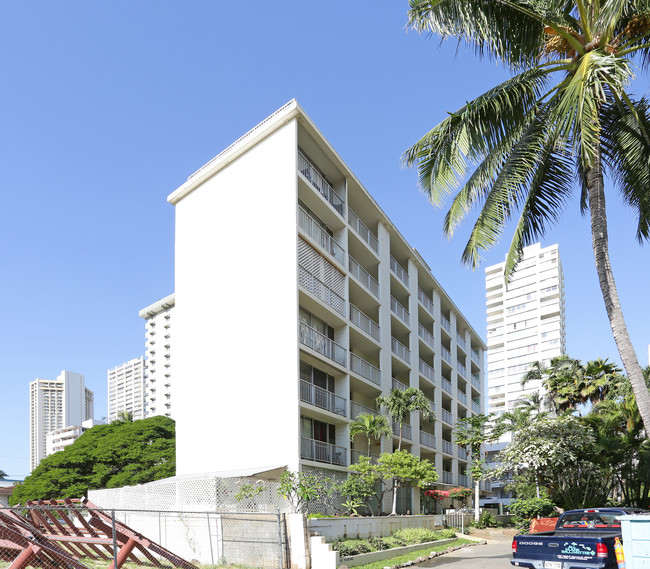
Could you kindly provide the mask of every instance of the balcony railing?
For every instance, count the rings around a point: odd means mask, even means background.
[[[391,346],[392,352],[399,356],[403,360],[409,364],[411,360],[410,357],[410,350],[403,344],[393,337],[391,337]]]
[[[418,298],[420,302],[427,310],[433,317],[434,314],[434,307],[433,302],[426,294],[422,289],[418,289]]]
[[[451,335],[451,324],[449,320],[443,315],[441,315],[441,327],[447,332]]]
[[[300,285],[342,315],[345,316],[345,300],[302,266],[299,266],[299,281]]]
[[[343,266],[345,266],[345,252],[335,239],[328,234],[325,230],[309,213],[299,206],[298,224],[300,228],[304,230],[311,238],[338,261]]]
[[[442,420],[450,425],[453,425],[452,413],[444,409],[442,409]]]
[[[467,378],[467,373],[466,366],[462,364],[463,363],[457,361],[457,372],[463,376],[463,377]]]
[[[350,369],[359,375],[378,385],[381,385],[381,373],[379,369],[355,354],[350,353]]]
[[[453,443],[444,439],[442,441],[442,451],[448,454],[453,455]]]
[[[379,252],[378,238],[360,219],[353,211],[352,209],[348,208],[348,220],[349,224],[358,235],[377,253]]]
[[[409,287],[409,278],[408,273],[392,255],[390,257],[390,269],[407,288]]]
[[[471,382],[474,387],[479,390],[481,389],[481,384],[480,377],[476,374],[472,374]]]
[[[450,381],[443,377],[441,381],[442,389],[451,395],[453,395],[453,390],[452,385]]]
[[[451,353],[445,346],[441,346],[441,356],[444,361],[451,365]]]
[[[457,446],[458,457],[461,459],[467,460],[468,456],[466,449],[460,446]]]
[[[374,338],[379,341],[380,339],[380,326],[373,320],[352,304],[350,304],[350,320],[351,322]]]
[[[375,410],[354,401],[350,401],[350,418],[355,419],[358,415],[363,414],[369,414],[375,416],[381,416],[381,413]]]
[[[433,382],[435,379],[435,373],[434,368],[421,359],[419,361],[419,370],[420,374],[428,379]]]
[[[443,475],[442,479],[443,483],[448,484],[453,484],[453,472],[443,471]]]
[[[301,322],[299,328],[299,341],[303,344],[328,358],[343,366],[347,365],[347,350],[322,334],[314,329]]]
[[[408,326],[410,326],[410,315],[406,308],[402,305],[392,296],[390,298],[390,303],[391,311],[403,322]]]
[[[402,439],[412,440],[412,429],[411,425],[407,424],[402,424]],[[393,420],[392,427],[393,434],[399,436],[400,432],[400,428],[399,424]]]
[[[397,389],[401,391],[405,391],[408,387],[407,385],[397,379],[393,377],[392,380],[392,387],[393,389]]]
[[[361,456],[368,457],[367,452],[359,451],[361,450],[351,449],[351,460],[352,464],[356,464]],[[376,464],[379,458],[379,455],[371,453],[370,457],[370,461],[372,464]]]
[[[470,487],[469,481],[469,477],[466,475],[459,475],[459,483],[461,486]]]
[[[457,345],[464,351],[466,351],[466,342],[464,338],[459,334],[457,332],[457,338],[456,336],[457,341]]]
[[[311,184],[332,206],[341,216],[344,216],[344,202],[338,194],[334,190],[332,186],[305,155],[299,151],[298,156],[298,169],[302,174]]]
[[[420,431],[420,444],[435,449],[436,447],[435,436],[429,433],[422,431]]]
[[[301,458],[303,459],[343,466],[347,466],[347,453],[345,448],[301,436]]]
[[[478,414],[482,413],[481,412],[481,408],[479,404],[477,402],[473,401],[472,402],[471,406],[473,411]]]
[[[467,404],[467,398],[466,394],[461,391],[460,392],[460,388],[457,392],[457,396],[459,401],[464,405],[466,406]]]
[[[471,359],[476,365],[480,366],[480,354],[479,350],[473,349],[471,352]]]
[[[424,342],[426,344],[433,349],[435,348],[434,336],[431,332],[420,323],[418,323],[418,335]]]
[[[349,254],[349,271],[356,279],[377,298],[379,298],[379,282],[371,275]]]
[[[347,416],[346,405],[346,399],[328,391],[304,380],[300,380],[300,397],[302,401],[337,414],[343,416]]]

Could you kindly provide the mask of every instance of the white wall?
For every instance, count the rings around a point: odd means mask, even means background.
[[[177,475],[280,464],[296,468],[299,452],[296,238],[297,183],[296,168],[297,124],[292,120],[176,203],[176,234],[175,385],[174,402],[177,425]]]

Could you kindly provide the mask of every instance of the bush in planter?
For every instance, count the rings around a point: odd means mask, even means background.
[[[475,527],[479,529],[483,529],[493,527],[497,527],[496,517],[491,513],[484,510],[481,514],[479,518],[478,522],[476,522]]]
[[[341,557],[356,555],[364,553],[368,553],[373,550],[367,540],[353,539],[337,541],[332,543],[333,549],[340,552]]]
[[[512,515],[515,526],[521,533],[529,533],[530,523],[533,518],[549,516],[554,513],[554,505],[552,501],[546,498],[533,498],[531,499],[518,499],[512,500],[509,506],[509,510]]]

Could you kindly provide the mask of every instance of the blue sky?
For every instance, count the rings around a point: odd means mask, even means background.
[[[106,369],[144,353],[144,324],[137,311],[173,291],[174,210],[165,198],[200,166],[292,97],[299,102],[411,244],[418,249],[455,302],[485,339],[484,266],[502,261],[509,236],[486,255],[484,265],[475,273],[459,264],[467,228],[450,242],[441,234],[442,211],[433,209],[416,187],[416,173],[400,168],[400,154],[442,118],[507,76],[503,69],[464,50],[405,30],[407,3],[395,1],[265,2],[253,0],[244,4],[203,0],[173,1],[37,2],[4,2],[0,8],[0,163],[4,199],[0,209],[2,325],[0,329],[0,382],[2,396],[0,468],[12,476],[28,473],[28,383],[36,378],[54,379],[63,368],[85,374],[87,384],[95,393],[95,416],[106,416]],[[582,218],[574,201],[559,225],[547,235],[544,244],[559,242],[566,283],[568,353],[584,360],[602,357],[618,360],[596,279],[587,218]],[[609,217],[613,266],[630,332],[642,365],[647,365],[647,285],[650,269],[647,250],[634,240],[634,215],[619,204],[615,189],[609,192]],[[636,85],[639,96],[647,91],[647,81]]]

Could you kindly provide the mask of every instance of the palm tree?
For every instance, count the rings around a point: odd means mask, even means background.
[[[382,415],[375,415],[368,413],[360,413],[349,426],[349,436],[351,441],[358,435],[362,435],[366,438],[368,443],[367,452],[367,456],[371,457],[371,442],[373,439],[378,441],[383,436],[390,436],[392,432],[387,418]]]
[[[444,231],[449,237],[475,205],[480,208],[462,257],[463,261],[476,268],[482,251],[497,243],[509,219],[517,219],[506,262],[506,278],[512,274],[525,246],[537,241],[560,216],[565,203],[576,186],[580,188],[581,211],[590,215],[593,252],[601,290],[614,338],[646,427],[650,429],[650,395],[625,325],[609,258],[604,174],[618,185],[622,198],[638,215],[637,238],[644,242],[650,235],[650,99],[634,99],[628,92],[636,66],[644,72],[650,64],[650,0],[410,0],[409,26],[419,31],[455,38],[473,45],[478,56],[486,55],[509,66],[514,76],[468,103],[437,125],[403,155],[405,165],[418,167],[420,185],[434,205],[442,205],[445,197],[459,187],[444,221]]]
[[[420,411],[424,419],[429,420],[433,420],[434,414],[431,407],[431,403],[420,389],[409,387],[403,390],[393,388],[388,396],[378,396],[375,403],[379,406],[384,406],[390,416],[399,426],[398,452],[400,451],[403,437],[403,426],[411,412]],[[396,515],[397,491],[393,492],[392,515]]]

